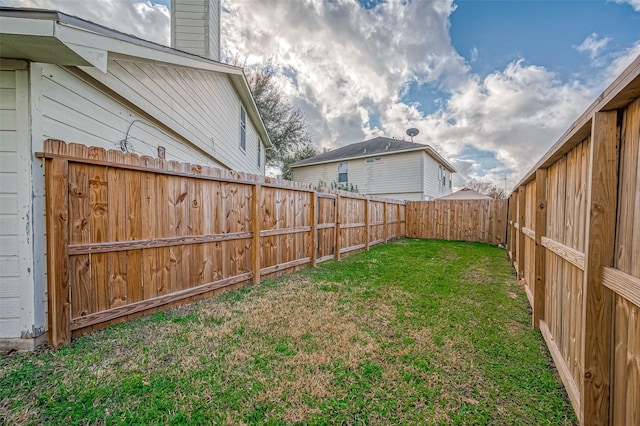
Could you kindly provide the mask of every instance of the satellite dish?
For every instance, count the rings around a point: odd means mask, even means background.
[[[413,137],[419,134],[419,130],[416,128],[411,128],[407,130],[406,133],[411,139],[412,144],[413,142]]]

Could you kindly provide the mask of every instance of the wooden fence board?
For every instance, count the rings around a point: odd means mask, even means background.
[[[596,113],[592,123],[592,131],[590,172],[589,211],[587,222],[586,261],[584,279],[585,299],[583,341],[584,386],[581,405],[584,412],[584,423],[609,422],[609,387],[611,331],[611,293],[601,282],[601,268],[614,261],[616,216],[618,158],[617,111]]]
[[[134,155],[53,141],[46,144],[47,152],[39,155],[47,160],[48,225],[62,238],[50,239],[52,258],[59,258],[60,264],[49,264],[53,343],[60,345],[68,342],[72,329],[75,336],[93,328],[124,321],[186,299],[195,299],[225,286],[248,281],[257,274],[279,274],[355,251],[405,235],[407,226],[407,211],[403,203],[337,191],[333,193],[317,192],[306,185],[278,182],[262,177]],[[67,209],[56,220],[55,209]]]
[[[483,242],[496,245],[505,244],[507,209],[507,200],[437,200],[431,201],[408,202],[406,206],[399,206],[407,210],[400,213],[396,212],[393,217],[407,217],[406,223],[398,222],[397,232],[416,238],[424,238],[447,239]]]
[[[525,255],[525,269],[535,268],[534,324],[545,325],[543,334],[557,365],[581,424],[640,425],[640,283],[640,133],[640,100],[637,89],[640,85],[640,57],[605,93],[608,98],[617,98],[616,102],[598,100],[556,144],[517,186],[528,185],[533,179],[534,171],[537,190],[536,203],[539,210],[535,217],[536,254],[533,259]],[[514,191],[509,200],[508,250],[512,258],[519,258],[519,249],[514,238],[518,212],[512,207],[519,196]]]

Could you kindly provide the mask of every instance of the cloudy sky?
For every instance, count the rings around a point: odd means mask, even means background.
[[[278,70],[280,83],[293,102],[304,110],[314,142],[320,147],[333,148],[379,135],[403,138],[408,127],[416,127],[421,131],[414,141],[431,145],[449,158],[459,171],[455,186],[462,186],[468,178],[491,180],[502,187],[506,177],[509,190],[620,72],[640,54],[640,0],[582,1],[323,0],[222,0],[222,43],[225,56],[245,58],[249,66],[271,60]],[[53,8],[167,45],[170,39],[170,0],[0,0],[1,5]]]

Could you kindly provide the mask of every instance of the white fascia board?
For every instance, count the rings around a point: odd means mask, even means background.
[[[128,40],[123,40],[89,31],[84,29],[61,23],[56,23],[56,37],[66,44],[67,42],[90,47],[97,50],[122,54],[133,57],[137,57],[158,62],[213,71],[222,73],[242,75],[242,69],[224,64],[218,64],[204,58],[201,59],[194,55],[186,54],[184,56],[177,52],[171,52],[169,47],[166,47],[167,51],[163,51],[161,46],[154,48],[144,45],[151,42],[140,40],[138,43],[136,39]]]
[[[54,22],[52,21],[37,19],[29,19],[1,16],[0,19],[0,28],[2,33],[20,35],[51,37],[54,36]]]
[[[446,160],[430,146],[427,146],[426,150],[433,158],[447,168],[450,172],[455,173],[458,171]]]

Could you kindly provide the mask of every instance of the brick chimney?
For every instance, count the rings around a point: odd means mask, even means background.
[[[177,49],[218,61],[220,60],[220,0],[171,0],[171,47]]]

